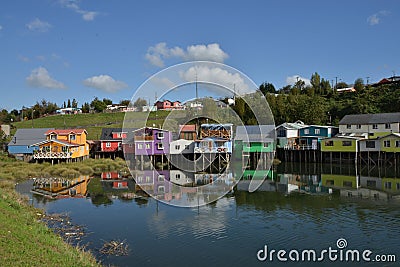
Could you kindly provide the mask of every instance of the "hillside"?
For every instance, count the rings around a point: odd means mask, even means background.
[[[125,113],[121,112],[116,113],[105,113],[58,115],[54,115],[43,117],[36,119],[13,123],[12,135],[15,133],[16,129],[23,128],[54,128],[58,129],[71,128],[85,128],[88,132],[88,139],[96,140],[100,138],[102,128],[113,127],[122,127]],[[146,119],[147,113],[138,112],[130,113],[130,118],[132,121],[131,127],[137,127],[142,125],[144,119]],[[148,125],[157,124],[161,124],[164,119],[169,113],[166,111],[157,111],[157,121],[155,114],[150,114]]]

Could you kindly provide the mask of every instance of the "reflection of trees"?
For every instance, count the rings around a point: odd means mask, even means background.
[[[91,194],[90,196],[92,204],[97,205],[95,206],[106,205],[111,205],[113,202],[109,199],[107,195],[101,194]]]
[[[134,200],[139,207],[144,207],[148,206],[148,199],[146,198],[134,198]]]

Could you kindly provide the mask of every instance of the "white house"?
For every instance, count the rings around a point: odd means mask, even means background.
[[[308,127],[309,126],[305,124],[301,121],[299,120],[293,123],[286,123],[286,122],[276,127],[277,141],[277,146],[282,148],[288,146],[294,146],[294,145],[299,143],[299,140],[300,134],[299,130],[303,128]]]
[[[193,140],[180,139],[170,142],[170,154],[189,154],[193,153],[195,145],[194,141]]]

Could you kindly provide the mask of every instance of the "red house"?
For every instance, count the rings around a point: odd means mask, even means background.
[[[161,101],[157,101],[155,104],[155,105],[157,108],[157,110],[180,110],[184,108],[180,101],[176,101],[172,102],[168,100],[165,100]]]
[[[109,171],[111,172],[102,172],[101,175],[101,179],[104,180],[116,180],[121,179],[121,177],[120,173],[113,171]]]
[[[179,128],[179,138],[181,139],[192,140],[196,140],[197,138],[197,128],[195,124],[191,125],[180,125]]]
[[[127,132],[123,132],[121,128],[103,128],[100,140],[100,152],[110,153],[114,153],[122,151],[122,139],[127,137]]]

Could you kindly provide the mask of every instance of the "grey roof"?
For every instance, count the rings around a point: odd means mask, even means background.
[[[376,124],[387,123],[400,122],[400,113],[379,113],[377,114],[359,114],[347,115],[343,117],[339,124],[343,125],[344,124]]]
[[[25,129],[18,129],[8,145],[11,146],[29,146],[36,143],[46,140],[45,132],[49,130],[54,130],[54,128],[27,128]]]
[[[123,130],[122,128],[102,128],[102,132],[100,138],[100,140],[106,141],[109,140],[122,140],[122,138],[118,138],[114,139],[112,136],[112,134],[113,132],[126,132],[126,128],[124,131]]]
[[[271,141],[274,137],[275,139],[275,126],[273,125],[247,125],[245,126],[237,126],[235,140],[239,140],[253,142],[258,142]]]

